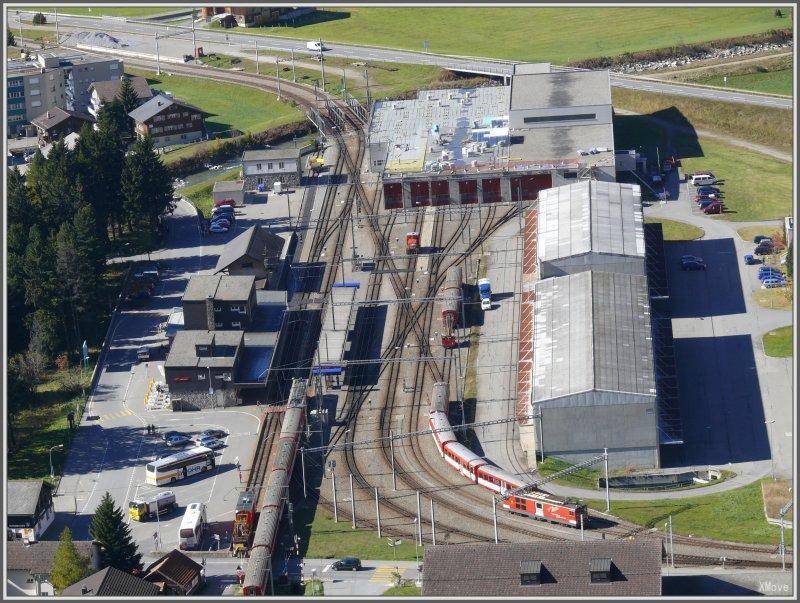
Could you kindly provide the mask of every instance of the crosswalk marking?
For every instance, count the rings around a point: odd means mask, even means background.
[[[376,568],[370,580],[372,582],[386,582],[391,583],[393,579],[393,574],[397,571],[395,567],[389,566],[383,566]]]
[[[129,409],[125,409],[123,410],[101,416],[98,420],[98,422],[102,422],[107,420],[119,418],[132,415],[133,411]]]

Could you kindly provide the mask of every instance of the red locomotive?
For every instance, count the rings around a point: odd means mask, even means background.
[[[409,232],[406,236],[406,245],[408,254],[415,254],[419,252],[420,248],[420,236],[419,232]]]
[[[587,506],[570,503],[539,490],[534,490],[510,496],[505,494],[526,485],[522,479],[490,463],[458,442],[451,427],[447,412],[449,404],[448,384],[444,382],[434,383],[430,401],[429,424],[432,430],[438,451],[447,463],[473,482],[500,494],[503,499],[502,506],[513,513],[525,515],[539,520],[552,522],[575,527],[588,523]]]
[[[461,266],[454,266],[449,269],[444,283],[440,291],[440,295],[442,298],[442,308],[441,312],[442,320],[442,332],[441,336],[442,346],[446,348],[454,348],[457,344],[457,340],[455,330],[458,327],[462,301],[462,286],[463,280]]]

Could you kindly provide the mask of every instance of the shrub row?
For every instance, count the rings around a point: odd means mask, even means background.
[[[199,150],[193,155],[179,159],[167,167],[173,178],[181,178],[204,169],[205,164],[221,163],[248,150],[262,147],[266,145],[273,145],[285,142],[295,137],[305,136],[312,131],[310,122],[294,122],[253,134],[249,133],[235,138],[223,140]]]
[[[764,44],[785,44],[793,41],[793,34],[791,29],[780,29],[751,35],[728,38],[693,44],[687,44],[636,52],[629,52],[611,57],[605,56],[586,59],[569,63],[569,66],[592,69],[599,69],[615,67],[643,62],[666,60],[684,56],[700,55],[715,50],[731,48],[737,46]]]

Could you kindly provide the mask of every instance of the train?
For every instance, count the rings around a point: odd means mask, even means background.
[[[263,495],[263,501],[257,521],[252,545],[243,583],[243,595],[248,596],[262,596],[266,594],[273,554],[285,500],[285,493],[289,483],[300,436],[306,420],[306,387],[303,380],[295,379],[292,386],[270,472]]]
[[[429,403],[429,423],[439,453],[446,462],[467,479],[500,495],[502,499],[502,507],[510,512],[540,520],[575,527],[588,526],[588,511],[585,505],[571,503],[540,490],[527,491],[523,493],[512,494],[513,491],[524,486],[525,482],[518,477],[492,464],[457,441],[448,417],[449,397],[449,385],[445,382],[438,382],[433,385]]]
[[[234,523],[232,533],[232,546],[234,555],[239,556],[245,553],[249,548],[251,544],[253,534],[253,530],[257,517],[255,510],[256,499],[255,492],[251,490],[245,490],[239,494],[234,515]]]
[[[448,348],[454,348],[457,344],[457,338],[454,330],[459,326],[462,309],[462,290],[463,278],[461,266],[453,266],[447,272],[445,281],[440,290],[440,296],[442,300],[441,318],[442,322],[441,342],[443,347]]]
[[[420,249],[420,232],[409,232],[406,236],[406,248],[407,254],[414,254],[419,253]]]

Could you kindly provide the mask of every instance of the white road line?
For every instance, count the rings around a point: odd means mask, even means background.
[[[109,440],[107,438],[106,444],[99,468],[91,491],[89,497],[81,510],[80,515],[84,514],[88,506],[91,501],[97,486],[104,463],[109,444]]]

